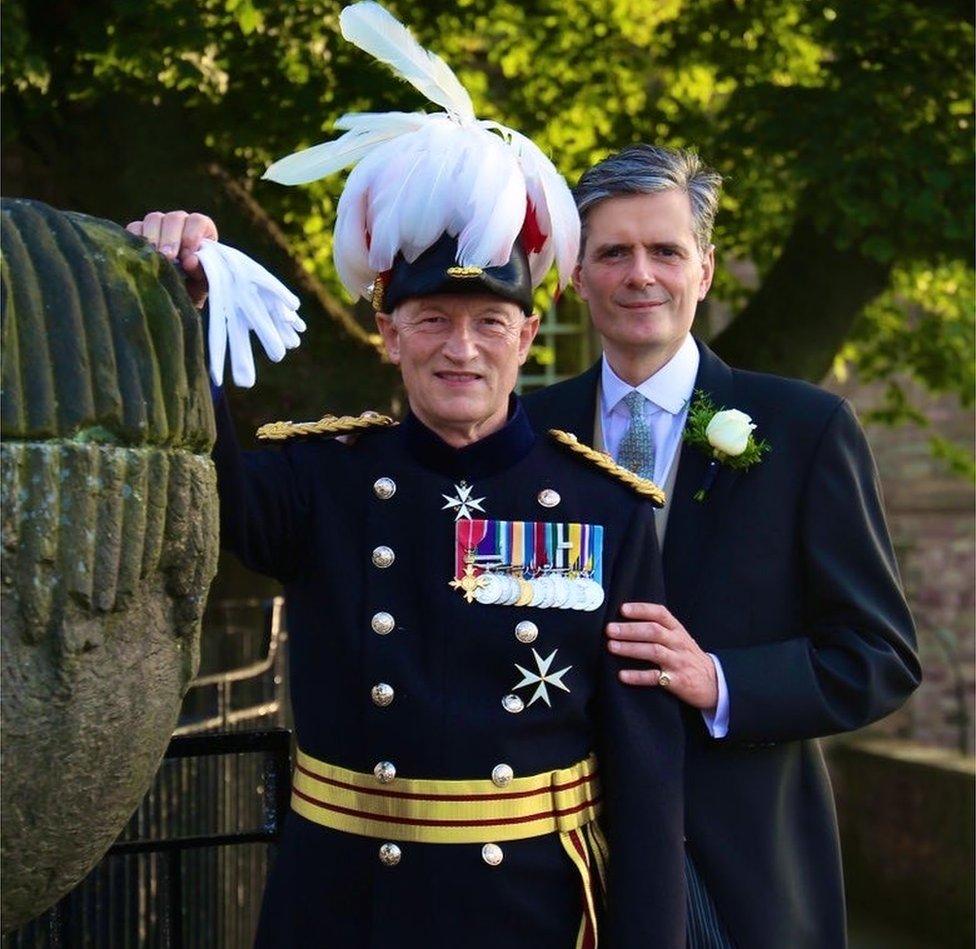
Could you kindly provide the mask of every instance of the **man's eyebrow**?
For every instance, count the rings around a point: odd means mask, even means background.
[[[669,250],[684,253],[686,249],[681,243],[664,241],[660,242],[656,242],[646,245],[651,250]]]
[[[629,242],[618,241],[598,244],[595,249],[595,253],[599,254],[617,250],[625,250],[632,246]]]

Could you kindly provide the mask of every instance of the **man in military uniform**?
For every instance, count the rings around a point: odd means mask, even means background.
[[[619,682],[620,661],[605,650],[603,628],[625,602],[662,600],[662,571],[652,514],[664,497],[655,486],[561,433],[535,434],[513,389],[538,327],[531,294],[552,261],[574,263],[579,227],[563,180],[508,129],[506,139],[459,116],[446,122],[434,121],[393,141],[391,150],[362,159],[340,200],[336,256],[354,291],[371,295],[388,355],[401,368],[410,410],[399,425],[377,414],[268,425],[258,435],[284,443],[278,448],[242,454],[235,442],[225,396],[216,396],[222,540],[245,564],[284,583],[288,611],[292,698],[299,749],[291,808],[265,897],[258,937],[260,946],[591,947],[601,945],[685,949],[682,782],[683,735],[678,702],[664,691],[631,689]],[[175,212],[129,226],[180,258],[193,281],[201,239],[217,237],[212,221]],[[383,174],[407,154],[410,174],[435,161],[424,215],[391,213],[402,189],[386,192]],[[235,308],[211,300],[211,322]],[[444,155],[461,157],[445,176]]]
[[[652,517],[659,491],[599,459],[600,467],[572,440],[534,434],[512,388],[537,328],[525,252],[516,244],[510,262],[473,281],[445,275],[457,242],[447,238],[411,266],[400,262],[390,285],[395,295],[377,317],[391,358],[402,367],[411,411],[399,426],[379,415],[265,427],[264,436],[285,442],[283,448],[242,454],[236,446],[225,397],[218,398],[217,461],[223,540],[248,566],[283,582],[288,606],[292,697],[299,747],[291,813],[268,888],[258,944],[270,946],[464,945],[569,946],[595,935],[605,884],[609,903],[605,929],[612,945],[683,947],[682,739],[677,702],[664,692],[632,690],[617,681],[618,662],[603,649],[602,628],[626,601],[662,599],[661,570]],[[415,297],[412,288],[439,273],[441,286]],[[344,432],[359,433],[350,444],[333,437]]]

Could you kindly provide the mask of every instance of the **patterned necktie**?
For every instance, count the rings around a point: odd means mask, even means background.
[[[623,400],[630,413],[630,423],[620,443],[617,460],[619,464],[640,476],[649,479],[653,479],[655,459],[655,452],[653,436],[644,416],[645,397],[634,389]]]

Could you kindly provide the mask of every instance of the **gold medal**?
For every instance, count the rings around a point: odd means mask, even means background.
[[[533,597],[534,592],[531,584],[522,577],[515,577],[520,589],[520,594],[514,605],[519,606],[526,606],[530,604]]]

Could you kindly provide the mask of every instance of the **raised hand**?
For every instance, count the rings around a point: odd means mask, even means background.
[[[133,221],[126,225],[126,230],[145,239],[163,255],[178,264],[184,273],[188,295],[199,309],[207,299],[208,285],[207,278],[197,254],[201,244],[205,239],[218,240],[218,232],[215,222],[206,215],[179,210],[167,212],[154,211],[149,213],[140,221]]]

